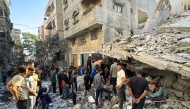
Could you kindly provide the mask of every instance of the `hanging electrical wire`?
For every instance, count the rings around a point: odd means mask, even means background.
[[[27,25],[21,24],[15,24],[15,23],[12,25],[19,25],[28,27],[30,29],[36,29],[40,27],[31,27]]]

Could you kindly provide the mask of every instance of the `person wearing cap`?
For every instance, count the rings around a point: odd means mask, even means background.
[[[143,68],[139,66],[136,66],[135,68],[136,76],[131,78],[129,84],[129,89],[128,89],[130,94],[132,97],[133,104],[132,105],[132,109],[143,109],[143,108],[145,101],[146,98],[145,97],[149,89],[148,82],[143,76],[142,78]]]

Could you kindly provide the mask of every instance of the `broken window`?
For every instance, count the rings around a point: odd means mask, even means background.
[[[77,11],[76,10],[73,14],[73,17],[74,21],[80,20],[78,18],[79,13]]]
[[[130,11],[131,9],[131,13],[133,13],[133,9],[131,7]]]
[[[97,35],[98,37],[97,30],[98,29],[94,29],[94,30],[90,32],[91,38],[91,40],[94,40],[98,38]]]
[[[64,9],[65,11],[67,9],[68,5],[68,0],[63,0],[63,5],[65,6]]]
[[[4,13],[7,18],[8,16],[7,11],[4,9]]]
[[[5,32],[0,32],[0,37],[5,37]]]
[[[55,20],[53,20],[52,23],[52,28],[56,27],[55,22]]]
[[[72,46],[76,45],[75,44],[75,42],[76,38],[72,38],[74,39],[71,39]]]
[[[81,38],[79,42],[81,43],[78,45],[85,45],[86,43],[86,39],[82,38],[82,40]]]
[[[69,19],[65,20],[64,26],[65,24],[65,30],[68,30],[69,28],[69,20],[67,20]]]
[[[134,31],[132,29],[131,31],[131,36],[135,35],[134,34]]]
[[[116,5],[115,3],[113,8],[116,12],[121,13],[122,13],[122,6],[117,4]]]
[[[78,41],[79,47],[81,45],[85,45],[86,43],[86,39],[85,35],[80,36],[78,37]]]

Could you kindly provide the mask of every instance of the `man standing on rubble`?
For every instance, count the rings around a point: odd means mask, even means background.
[[[91,59],[92,59],[90,55],[87,62],[87,71],[90,72],[91,72],[92,67],[91,63]]]
[[[111,95],[110,97],[111,91],[110,90],[103,88],[102,79],[101,75],[103,71],[101,68],[99,68],[96,70],[97,72],[96,76],[95,74],[93,85],[94,83],[94,91],[96,94],[95,101],[96,105],[96,109],[100,108],[100,106],[98,104],[98,99],[101,92],[103,92],[107,93],[108,97],[109,104],[111,105]]]
[[[19,73],[12,78],[8,83],[6,86],[10,92],[11,92],[16,103],[18,109],[28,109],[27,107],[28,93],[28,89],[25,81],[24,76],[26,72],[25,68],[19,67],[18,70]]]
[[[64,70],[64,74],[62,76],[62,81],[64,85],[64,86],[66,89],[66,93],[65,98],[67,99],[68,98],[69,90],[69,80],[67,76],[67,72],[68,71]]]
[[[77,92],[77,78],[78,72],[74,72],[73,77],[71,81],[72,86],[73,100],[73,104],[76,105],[76,98],[77,94],[76,96]]]
[[[110,74],[113,87],[114,94],[116,95],[117,94],[116,89],[117,73],[117,60],[118,59],[114,58],[114,62],[111,66],[110,70]]]
[[[27,105],[28,109],[33,109],[33,107],[35,103],[37,95],[36,91],[36,87],[37,87],[35,83],[34,82],[33,73],[34,75],[34,69],[32,68],[28,68],[28,73],[25,77],[26,82],[28,89],[29,93],[28,106]]]
[[[126,80],[125,72],[122,70],[122,63],[118,63],[117,66],[118,70],[117,75],[117,83],[116,88],[118,89],[117,92],[118,97],[119,101],[119,109],[123,109],[123,103],[126,99],[125,92],[125,85],[124,84]]]
[[[131,78],[129,84],[129,92],[132,97],[133,102],[132,107],[132,109],[143,109],[144,103],[146,98],[145,97],[145,96],[147,93],[149,89],[148,82],[143,76],[142,78],[143,68],[138,66],[138,67],[135,68],[136,74],[136,76]]]

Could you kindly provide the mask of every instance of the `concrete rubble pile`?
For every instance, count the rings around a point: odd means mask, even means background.
[[[16,109],[16,104],[13,99],[12,96],[12,94],[7,90],[5,86],[2,85],[4,84],[0,84],[1,88],[0,86],[0,109]]]
[[[107,43],[103,46],[106,48],[110,48],[111,46],[128,52],[132,52],[138,54],[138,52],[146,52],[146,53],[151,55],[156,58],[162,60],[164,60],[180,64],[187,66],[190,66],[190,35],[189,37],[190,32],[170,31],[172,32],[162,33],[157,33],[156,35],[148,34],[144,34],[140,36],[134,36],[124,39],[117,39],[110,43]],[[110,51],[102,51],[107,53]],[[117,54],[112,54],[115,55]],[[119,58],[119,53],[118,56]]]
[[[152,82],[156,82],[161,86],[162,86],[166,89],[168,94],[169,94],[169,98],[166,100],[166,104],[164,104],[160,107],[166,106],[167,108],[161,108],[164,109],[170,108],[169,107],[173,109],[190,109],[190,103],[189,105],[190,99],[190,78],[185,77],[174,73],[167,73],[169,74],[161,73],[150,73],[148,79],[148,80]]]

